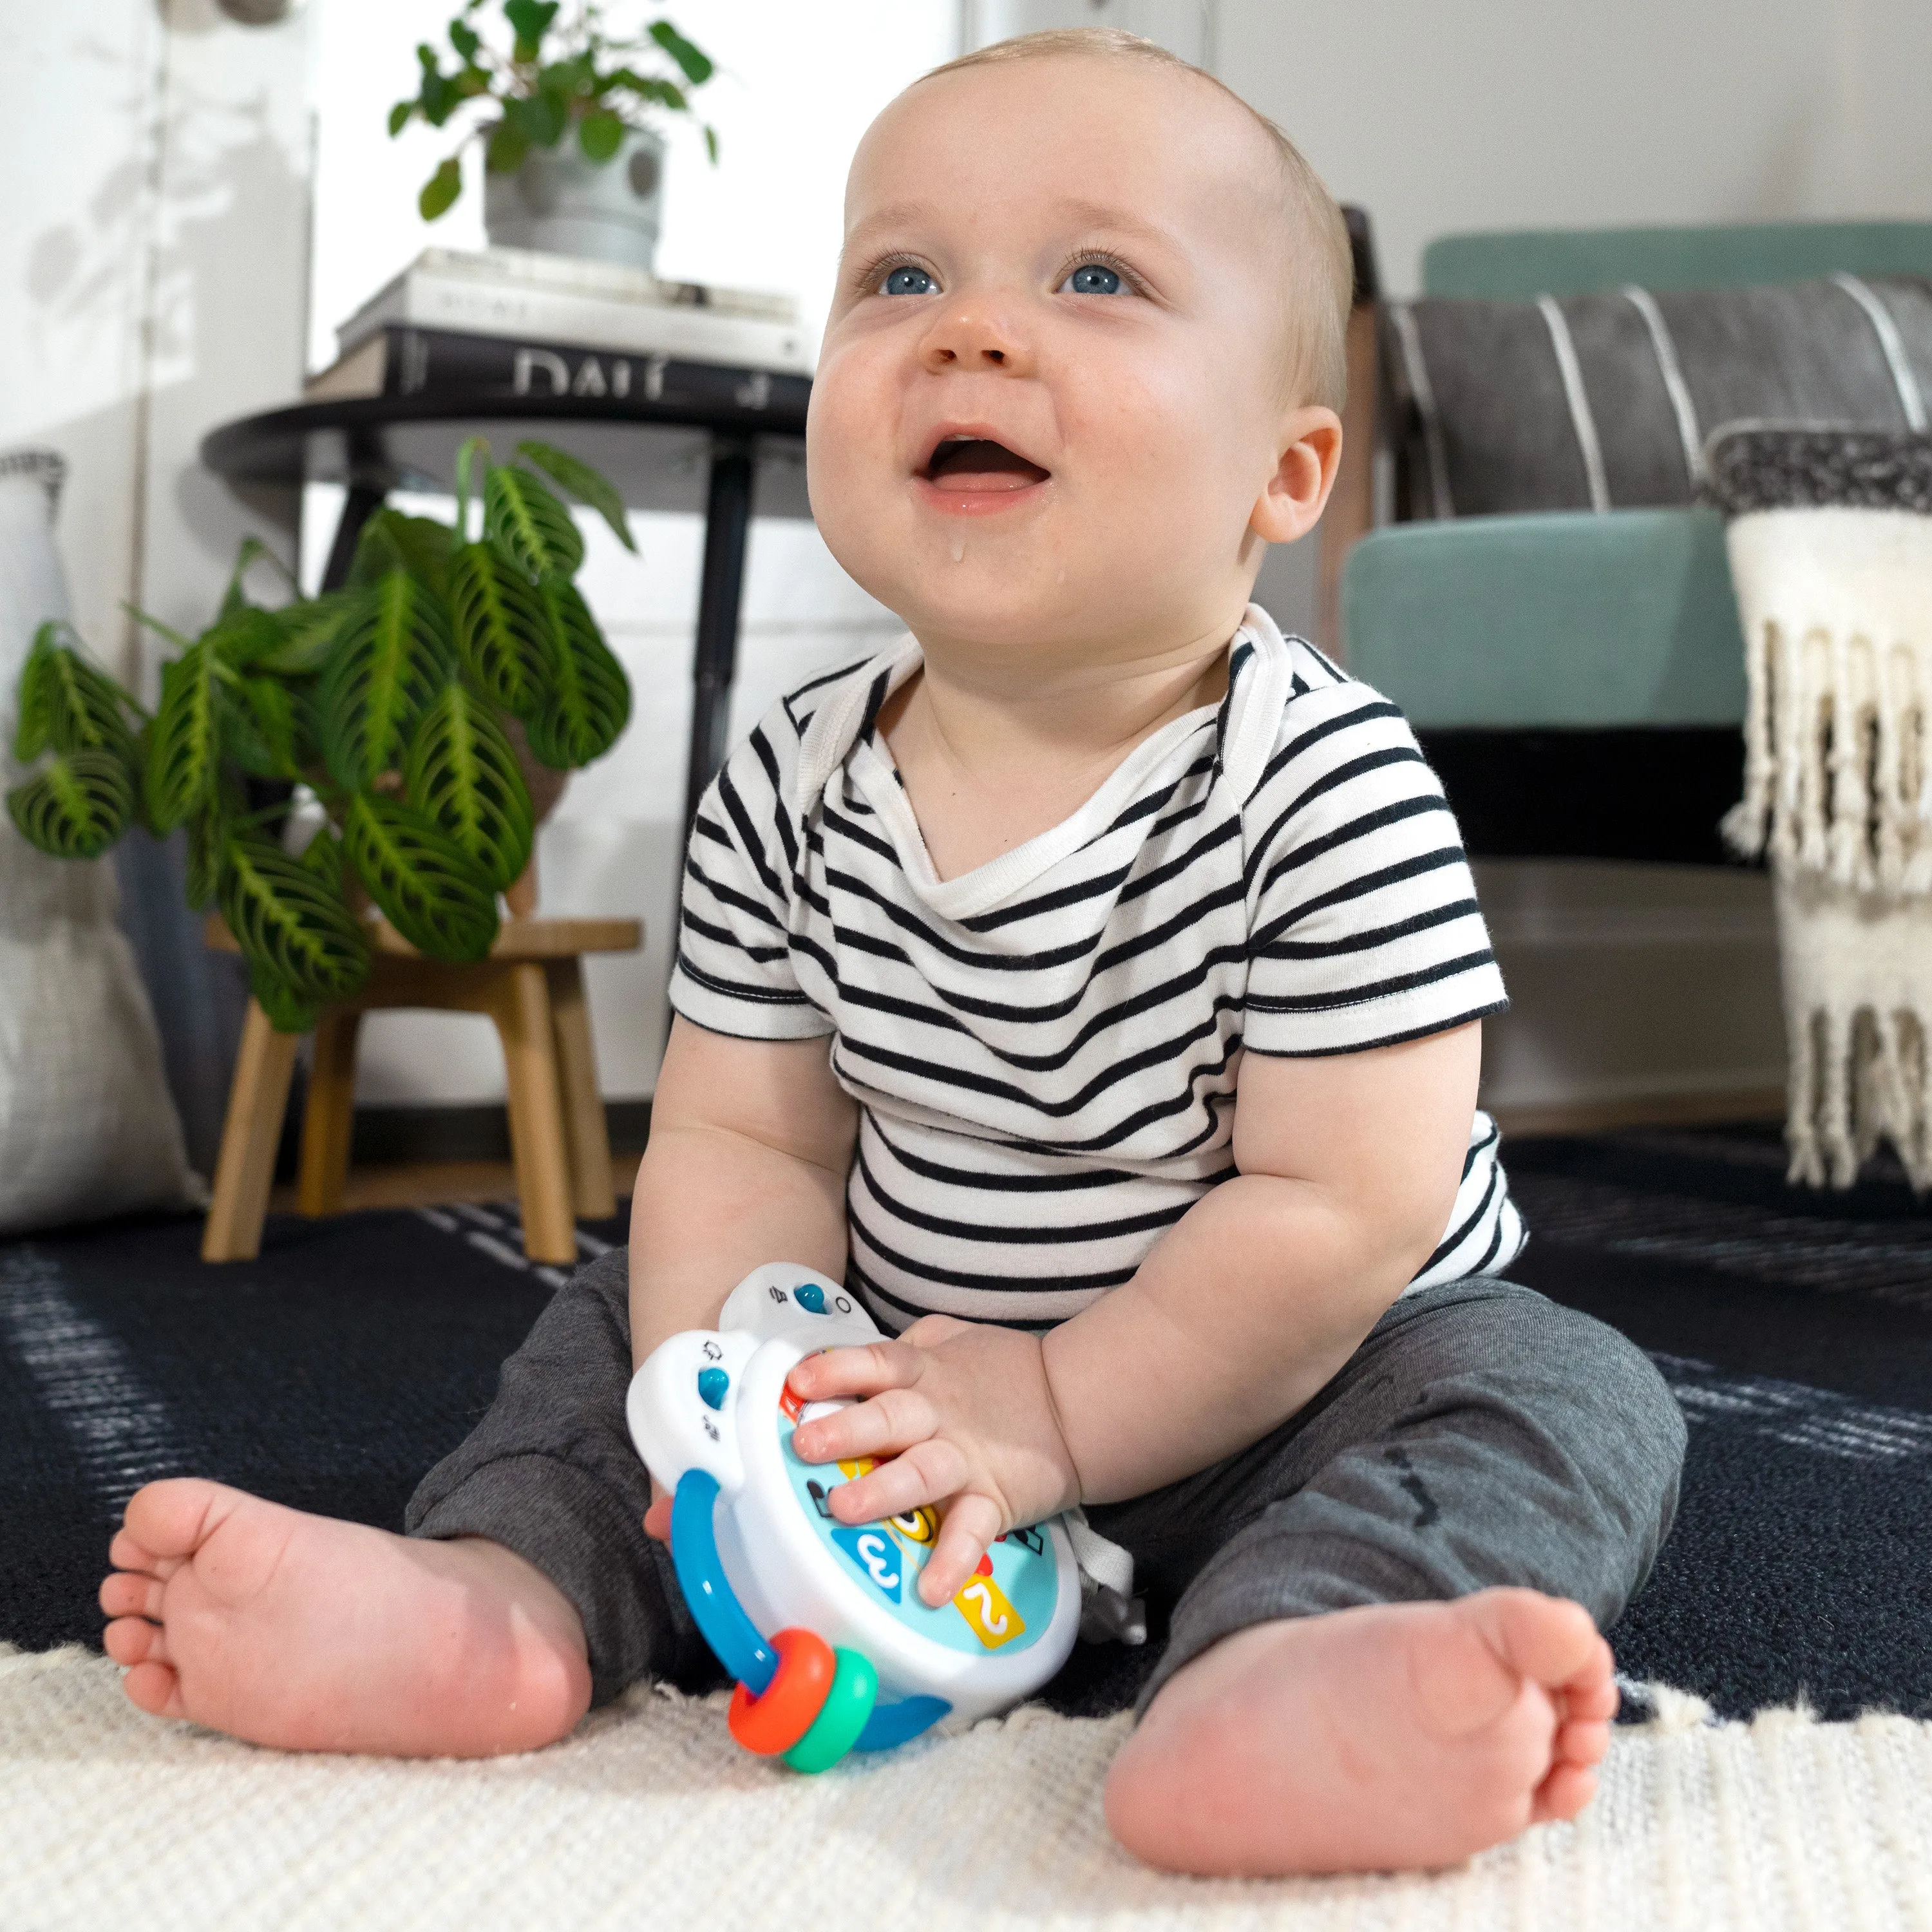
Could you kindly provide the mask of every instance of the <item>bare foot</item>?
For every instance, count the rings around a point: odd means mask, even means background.
[[[209,1481],[184,1478],[149,1484],[133,1498],[109,1552],[115,1569],[100,1588],[108,1655],[128,1668],[123,1688],[135,1705],[158,1716],[190,1719],[260,1744],[290,1749],[469,1757],[534,1748],[566,1735],[588,1707],[590,1683],[583,1630],[575,1609],[536,1568],[504,1547],[477,1538],[443,1542],[414,1539],[290,1509]]]
[[[1540,1821],[1574,1818],[1591,1799],[1618,1702],[1610,1651],[1581,1606],[1524,1589],[1492,1588],[1454,1601],[1366,1606],[1251,1627],[1212,1646],[1164,1685],[1112,1766],[1106,1791],[1106,1815],[1121,1844],[1154,1865],[1200,1874],[1262,1875],[1440,1867],[1456,1863]]]

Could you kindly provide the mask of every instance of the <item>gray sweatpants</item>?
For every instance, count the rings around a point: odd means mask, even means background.
[[[1344,1367],[1302,1410],[1244,1452],[1148,1496],[1088,1510],[1092,1527],[1130,1551],[1153,1619],[1172,1617],[1166,1651],[1142,1694],[1142,1707],[1168,1676],[1216,1641],[1253,1623],[1373,1603],[1452,1598],[1491,1585],[1523,1585],[1580,1602],[1603,1627],[1613,1621],[1650,1571],[1674,1516],[1686,1431],[1675,1400],[1645,1355],[1613,1330],[1526,1288],[1494,1278],[1474,1278],[1405,1296],[1386,1313]],[[624,1421],[630,1362],[626,1256],[615,1252],[576,1271],[505,1366],[496,1400],[472,1436],[428,1475],[408,1506],[409,1532],[434,1538],[480,1534],[516,1550],[551,1579],[582,1616],[598,1703],[647,1676],[699,1686],[719,1674],[682,1600],[668,1552],[642,1531],[650,1484]]]

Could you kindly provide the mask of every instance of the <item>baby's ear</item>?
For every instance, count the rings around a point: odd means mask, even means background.
[[[1342,441],[1342,424],[1335,411],[1318,404],[1296,409],[1283,422],[1276,465],[1251,516],[1250,527],[1257,536],[1270,543],[1290,543],[1306,533],[1318,519],[1335,479]]]

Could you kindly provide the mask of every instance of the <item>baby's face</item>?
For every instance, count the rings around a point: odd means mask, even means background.
[[[841,564],[930,646],[947,639],[988,656],[1046,664],[1136,658],[1232,628],[1250,588],[1261,547],[1251,525],[1297,419],[1310,417],[1282,395],[1284,238],[1266,138],[1199,80],[1138,63],[1072,56],[987,65],[920,84],[885,110],[860,146],[848,183],[843,267],[812,400],[808,448],[811,496],[820,528]]]

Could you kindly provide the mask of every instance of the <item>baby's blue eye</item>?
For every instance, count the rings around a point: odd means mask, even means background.
[[[905,264],[893,269],[886,276],[879,292],[887,296],[924,295],[935,292],[937,285],[932,276],[924,268]]]
[[[1100,263],[1090,262],[1076,267],[1062,287],[1080,294],[1111,295],[1121,292],[1124,285],[1121,276],[1113,268]]]

